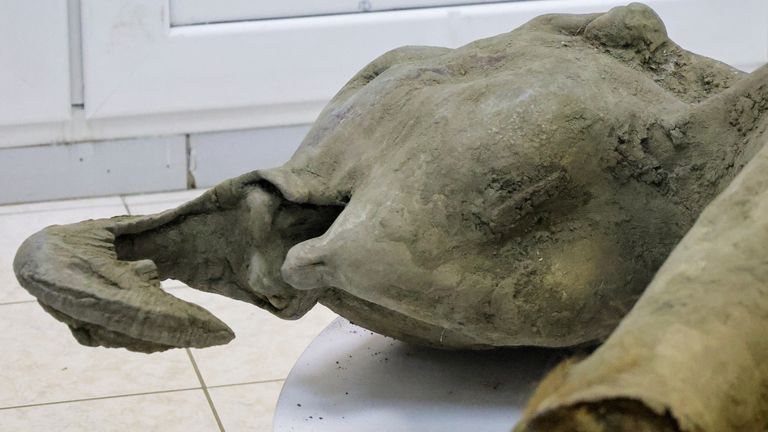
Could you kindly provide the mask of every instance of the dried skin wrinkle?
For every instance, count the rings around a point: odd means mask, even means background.
[[[587,359],[572,365],[564,365],[544,382],[532,400],[526,420],[517,430],[530,432],[547,430],[602,431],[638,431],[633,422],[640,418],[666,425],[667,431],[700,432],[762,432],[768,424],[768,367],[764,364],[768,354],[768,342],[765,338],[768,315],[768,149],[766,145],[720,196],[708,206],[694,226],[667,260],[637,304],[606,342]],[[609,419],[627,415],[617,426],[607,427]]]
[[[557,347],[591,344],[604,340],[633,305],[666,258],[703,209],[753,156],[763,125],[765,70],[747,75],[711,59],[689,53],[670,40],[659,17],[645,5],[633,4],[599,14],[541,16],[513,31],[456,48],[404,47],[385,53],[353,77],[330,101],[291,160],[280,168],[252,172],[220,184],[201,197],[169,212],[48,228],[27,241],[16,256],[15,267],[20,282],[86,345],[124,346],[141,351],[225,343],[233,337],[228,327],[204,310],[161,291],[158,281],[173,276],[193,287],[252,303],[282,318],[297,319],[319,301],[359,325],[399,339],[444,348],[486,348],[526,345]]]

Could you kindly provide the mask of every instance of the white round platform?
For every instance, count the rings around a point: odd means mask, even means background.
[[[371,332],[349,323],[346,319],[338,318],[317,336],[294,366],[285,383],[276,408],[274,423],[274,432],[357,432],[361,431],[384,432],[425,432],[434,431],[509,432],[517,421],[528,397],[543,374],[566,356],[563,351],[534,349],[514,349],[472,352],[442,351],[409,345]]]

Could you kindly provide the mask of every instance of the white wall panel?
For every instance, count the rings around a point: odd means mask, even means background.
[[[67,2],[62,0],[2,0],[0,6],[0,125],[37,123],[64,120],[68,118],[70,113],[70,83],[69,79]]]
[[[314,17],[178,27],[171,27],[169,0],[83,0],[83,45],[85,88],[85,113],[88,120],[164,113],[207,112],[223,109],[246,108],[263,113],[251,118],[255,127],[312,122],[322,106],[356,71],[381,53],[400,45],[417,44],[455,47],[475,39],[508,31],[542,13],[604,11],[613,6],[625,4],[626,0],[546,0]],[[736,8],[731,0],[647,0],[648,4],[657,9],[667,24],[670,34],[683,46],[743,68],[752,68],[768,60],[768,3],[764,0],[742,0]]]
[[[194,180],[196,187],[210,187],[224,180],[253,170],[279,167],[289,160],[309,130],[311,125],[292,126],[197,134],[189,135],[189,164],[190,174]]]

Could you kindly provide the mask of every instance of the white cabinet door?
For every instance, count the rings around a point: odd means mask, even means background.
[[[539,0],[317,16],[283,19],[238,20],[236,15],[226,18],[238,22],[200,24],[221,19],[214,14],[206,19],[205,10],[222,12],[221,4],[257,5],[266,3],[231,0],[211,2],[196,11],[204,16],[193,16],[194,7],[203,3],[193,0],[82,0],[83,50],[85,86],[85,115],[90,120],[174,113],[229,113],[246,112],[247,123],[242,127],[252,127],[311,122],[325,103],[355,72],[378,55],[397,46],[413,44],[455,47],[476,39],[508,31],[540,14],[559,12],[581,13],[603,11],[617,5],[626,4],[628,0]],[[666,22],[671,37],[686,48],[721,60],[744,69],[752,69],[768,60],[768,0],[740,0],[736,8],[732,0],[646,0]],[[186,16],[194,25],[173,25],[173,14],[180,20]],[[266,13],[282,14],[286,11],[274,5]],[[390,3],[416,3],[420,0],[397,0]]]
[[[13,125],[59,121],[69,119],[71,106],[70,97],[68,27],[67,2],[63,0],[2,0],[0,6],[0,125]]]

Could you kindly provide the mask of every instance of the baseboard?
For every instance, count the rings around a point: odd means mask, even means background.
[[[279,166],[287,160],[299,145],[310,126],[302,125],[221,132],[164,136],[6,148],[0,148],[0,200],[0,204],[6,204],[61,199],[130,194],[178,190],[194,187],[206,187],[251,170]]]

